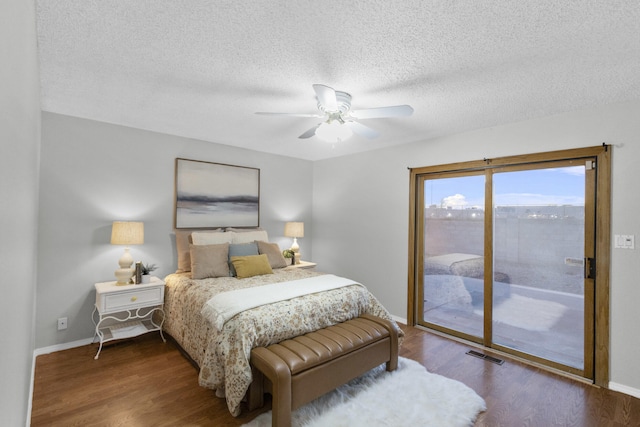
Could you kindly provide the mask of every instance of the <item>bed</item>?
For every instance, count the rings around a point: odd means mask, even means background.
[[[165,306],[166,319],[163,328],[182,348],[199,367],[199,385],[214,390],[217,396],[226,398],[228,409],[234,417],[240,414],[242,401],[252,380],[249,361],[251,348],[265,346],[342,322],[363,314],[371,314],[393,321],[389,313],[365,287],[355,282],[332,275],[288,266],[276,245],[268,242],[268,237],[263,230],[244,232],[233,230],[231,236],[226,232],[209,232],[204,237],[197,232],[191,233],[191,243],[179,242],[185,237],[176,235],[179,271],[166,277]],[[340,281],[339,287],[298,296],[249,308],[222,321],[211,308],[211,302],[222,298],[248,300],[247,294],[272,294],[270,288],[295,289],[304,283]],[[266,258],[270,268],[266,274],[248,274],[241,262],[250,259],[257,262],[258,257],[263,264]],[[203,278],[198,263],[210,266],[212,258],[217,258],[219,271],[215,274],[206,271]],[[225,261],[230,271],[224,276]],[[258,253],[247,255],[255,246]],[[242,296],[236,297],[228,292],[239,292]],[[397,327],[400,338],[404,334]],[[187,264],[194,268],[187,271]],[[191,262],[183,260],[187,255]]]

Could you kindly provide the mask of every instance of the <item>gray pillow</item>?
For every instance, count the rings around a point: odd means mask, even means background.
[[[236,276],[236,272],[231,261],[231,256],[242,256],[259,255],[257,243],[253,242],[252,243],[232,244],[229,245],[228,260],[229,276]]]
[[[288,265],[277,243],[271,243],[263,241],[256,241],[258,248],[259,254],[266,254],[271,268],[283,268]]]
[[[228,261],[229,255],[229,243],[222,244],[206,245],[190,245],[191,271],[192,279],[202,279],[216,277],[229,277],[229,265]]]

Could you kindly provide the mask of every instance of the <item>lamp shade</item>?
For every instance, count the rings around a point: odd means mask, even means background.
[[[144,243],[144,226],[143,222],[136,222],[114,221],[112,227],[111,244],[118,245],[135,245]]]
[[[284,235],[287,237],[292,237],[296,238],[300,237],[304,237],[304,222],[287,222],[285,225]]]

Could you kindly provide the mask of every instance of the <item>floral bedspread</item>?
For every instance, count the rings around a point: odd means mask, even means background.
[[[356,285],[304,296],[251,309],[238,314],[227,322],[221,331],[216,331],[200,313],[203,306],[215,294],[232,290],[300,279],[322,274],[311,270],[299,269],[278,269],[272,274],[243,279],[232,277],[192,280],[189,273],[173,274],[166,277],[165,306],[166,320],[163,328],[172,336],[200,367],[199,384],[216,391],[217,396],[226,398],[229,410],[235,416],[240,415],[240,404],[252,380],[249,362],[251,348],[265,346],[345,321],[365,313],[392,320],[388,312],[371,293],[361,286]],[[399,337],[404,333],[398,328]]]

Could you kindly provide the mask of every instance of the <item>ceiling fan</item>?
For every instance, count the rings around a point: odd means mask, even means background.
[[[259,112],[255,114],[266,115],[300,117],[321,118],[322,121],[302,134],[297,138],[306,139],[315,135],[326,142],[337,142],[346,140],[354,133],[369,139],[379,137],[379,132],[372,128],[358,122],[357,120],[380,118],[403,117],[411,116],[414,110],[410,105],[401,105],[354,110],[351,110],[351,96],[348,92],[337,91],[328,86],[314,83],[313,88],[316,94],[319,113],[313,114],[283,113]]]

